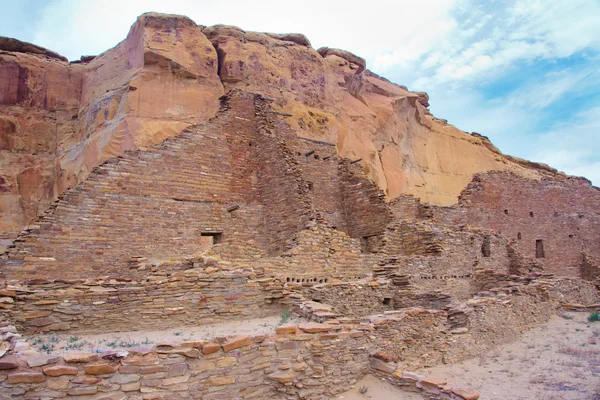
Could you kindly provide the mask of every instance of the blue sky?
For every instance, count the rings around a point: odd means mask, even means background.
[[[600,0],[524,0],[480,1],[472,0],[384,1],[356,2],[345,0],[286,2],[279,1],[151,0],[140,1],[108,0],[0,0],[0,34],[39,44],[75,60],[80,56],[97,54],[113,46],[125,37],[136,16],[148,10],[188,15],[199,24],[208,25],[220,23],[235,25],[247,30],[278,32],[300,32],[306,34],[315,48],[325,45],[350,50],[367,59],[369,69],[413,90],[429,92],[432,113],[469,132],[473,131],[488,136],[504,153],[546,163],[570,174],[584,176],[600,185]]]

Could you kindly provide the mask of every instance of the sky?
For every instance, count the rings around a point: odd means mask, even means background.
[[[424,91],[429,94],[432,113],[463,130],[488,136],[503,153],[547,164],[569,174],[583,176],[600,186],[600,0],[429,0],[425,1],[405,0],[357,2],[350,0],[305,0],[300,2],[219,0],[0,0],[0,35],[34,43],[55,51],[73,60],[83,55],[99,54],[123,40],[138,14],[149,11],[182,14],[203,25],[226,24],[253,31],[284,33],[297,32],[305,34],[316,48],[323,46],[345,49],[366,58],[368,69],[414,91]]]

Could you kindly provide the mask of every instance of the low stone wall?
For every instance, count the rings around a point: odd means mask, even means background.
[[[368,279],[364,279],[359,281],[329,284],[317,285],[313,287],[306,287],[302,290],[304,298],[331,306],[334,313],[340,316],[358,318],[375,313],[379,313],[394,309],[394,294],[397,288],[392,285],[390,281],[381,279],[377,280]]]
[[[420,391],[434,399],[477,399],[471,393],[437,383],[431,393],[422,389],[432,383],[404,371],[481,355],[494,346],[513,339],[527,329],[545,321],[565,302],[587,301],[599,303],[593,284],[578,280],[538,281],[507,287],[489,297],[475,298],[450,310],[430,310],[419,308],[390,311],[370,317],[359,323],[341,319],[324,324],[312,323],[280,326],[272,336],[239,337],[161,344],[151,347],[86,354],[66,353],[62,355],[30,356],[6,355],[0,359],[0,393],[7,398],[156,399],[200,398],[205,399],[290,399],[329,399],[348,388],[369,371],[383,371],[393,376],[402,387]],[[11,327],[2,327],[0,332],[11,332]]]
[[[369,370],[368,356],[372,341],[361,328],[368,329],[367,325],[348,327],[309,323],[298,326],[285,326],[278,328],[275,336],[239,337],[214,341],[185,342],[177,345],[158,345],[151,349],[141,349],[101,354],[87,353],[67,353],[62,356],[26,358],[11,356],[0,359],[0,392],[8,398],[25,398],[138,399],[251,399],[279,398],[328,399],[345,390]]]
[[[93,333],[156,329],[160,329],[166,325],[173,326],[199,325],[227,320],[260,317],[279,313],[284,308],[277,302],[282,296],[283,283],[272,277],[266,277],[260,270],[236,268],[227,265],[215,264],[171,273],[150,275],[144,281],[63,281],[35,282],[28,285],[8,286],[4,294],[5,302],[0,305],[4,314],[25,334],[58,331],[67,331],[71,333]]]
[[[381,352],[373,355],[369,362],[374,373],[405,391],[418,393],[428,400],[476,400],[480,397],[479,393],[469,389],[450,385],[446,380],[439,378],[427,377],[421,376],[415,373],[397,368],[397,364],[386,354]]]

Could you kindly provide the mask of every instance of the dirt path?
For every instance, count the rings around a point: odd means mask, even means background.
[[[588,313],[565,313],[553,318],[547,323],[526,333],[519,341],[504,345],[477,359],[466,360],[460,363],[415,371],[420,375],[444,378],[453,386],[467,387],[481,393],[481,400],[600,400],[600,322],[591,323],[587,321]],[[349,391],[339,395],[336,399],[355,400],[423,400],[420,394],[404,392],[388,382],[369,375],[362,379]],[[360,387],[367,387],[366,393],[360,394]]]
[[[386,381],[371,375],[364,376],[364,378],[357,382],[351,390],[335,397],[335,399],[354,400],[423,400],[423,398],[420,394],[403,391],[399,388]],[[365,393],[361,393],[361,388],[366,389]]]
[[[442,377],[454,385],[469,387],[481,393],[481,400],[509,399],[516,400],[600,400],[600,322],[592,323],[587,322],[588,313],[565,313],[553,318],[547,323],[526,333],[519,341],[502,346],[478,359],[472,359],[453,365],[447,365],[416,371],[422,375]]]

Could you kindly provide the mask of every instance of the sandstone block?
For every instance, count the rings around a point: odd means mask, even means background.
[[[334,327],[334,326],[327,324],[322,324],[311,322],[307,323],[301,324],[298,327],[301,331],[309,333],[327,332],[335,328]]]
[[[110,381],[111,383],[122,384],[128,384],[126,383],[136,382],[140,380],[140,375],[136,374],[125,374],[119,373],[111,376]],[[124,366],[120,368],[119,372],[123,372],[122,371],[125,366]]]
[[[60,361],[60,357],[54,356],[41,356],[39,357],[31,357],[26,360],[28,365],[32,368],[42,366],[49,364],[56,363]]]
[[[7,370],[14,369],[18,368],[20,364],[19,360],[16,356],[12,355],[8,355],[1,358],[0,359],[0,370]]]
[[[220,350],[221,348],[222,347],[218,344],[214,343],[207,343],[209,344],[205,344],[202,348],[202,353],[206,355],[214,353]]]
[[[87,363],[97,361],[99,360],[98,354],[92,353],[86,353],[75,352],[71,353],[65,353],[62,358],[68,363]]]
[[[96,394],[98,390],[96,386],[92,386],[88,387],[75,387],[68,390],[67,394],[71,396],[76,396],[91,395]]]
[[[110,374],[114,373],[119,369],[116,367],[112,366],[108,364],[92,364],[94,365],[90,365],[86,366],[84,370],[86,374],[91,375],[99,375]]]
[[[460,388],[452,388],[452,393],[464,400],[478,400],[480,396],[480,394],[479,393]]]
[[[276,328],[276,333],[279,334],[294,334],[298,332],[298,325],[292,324],[287,324],[289,325],[284,325],[277,327]]]
[[[288,384],[292,382],[296,378],[296,374],[292,372],[286,371],[279,371],[268,375],[268,378],[283,384]]]
[[[62,365],[54,365],[56,366],[46,367],[48,368],[43,368],[43,373],[48,376],[55,377],[61,376],[64,375],[77,375],[78,371],[77,367],[73,367]]]
[[[381,360],[375,358],[371,358],[369,359],[370,367],[372,368],[386,373],[391,374],[396,370],[396,366],[395,365],[391,365]]]
[[[141,386],[140,382],[133,382],[131,383],[122,384],[121,386],[121,390],[125,392],[135,391],[140,390]]]
[[[240,336],[235,338],[234,338],[224,343],[222,347],[223,347],[224,352],[228,352],[235,349],[242,347],[249,346],[251,343],[251,338],[248,336]]]
[[[20,373],[15,373],[8,375],[8,383],[12,384],[31,383],[39,383],[44,382],[46,378],[43,373],[37,372],[18,372]]]
[[[222,386],[235,383],[235,377],[231,376],[216,376],[210,378],[206,380],[206,384],[209,386]]]

